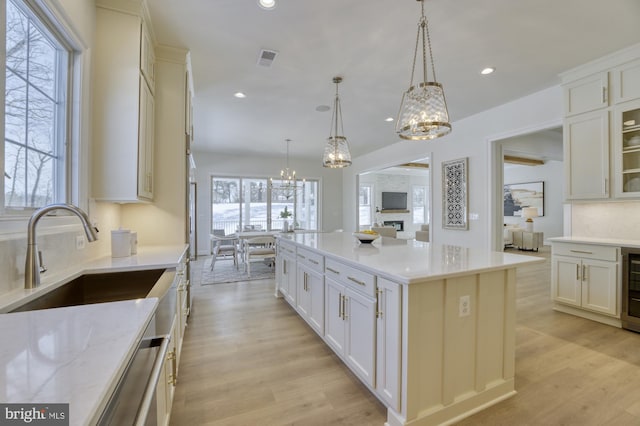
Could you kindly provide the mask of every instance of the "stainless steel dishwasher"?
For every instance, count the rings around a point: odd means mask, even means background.
[[[146,329],[135,353],[126,368],[107,404],[98,423],[100,425],[157,425],[156,387],[163,371],[164,362],[169,347],[172,322],[174,320],[177,307],[175,269],[167,269],[159,279],[149,296],[159,296],[159,302],[156,310]]]

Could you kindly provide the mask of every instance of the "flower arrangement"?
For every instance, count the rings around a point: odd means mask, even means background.
[[[292,212],[288,211],[288,209],[286,205],[284,210],[280,212],[280,218],[286,219],[292,216]]]

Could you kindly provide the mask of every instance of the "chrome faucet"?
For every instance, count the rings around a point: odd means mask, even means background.
[[[36,244],[36,226],[41,217],[54,210],[66,210],[71,212],[79,217],[83,225],[88,241],[93,242],[97,240],[97,235],[98,229],[91,225],[89,218],[85,212],[79,208],[70,204],[59,203],[45,206],[35,211],[32,215],[28,223],[27,240],[27,250],[25,266],[25,289],[31,289],[39,286],[42,260]]]

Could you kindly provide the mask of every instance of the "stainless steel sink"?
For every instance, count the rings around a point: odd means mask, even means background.
[[[159,279],[165,271],[165,269],[121,272],[83,275],[15,309],[10,312],[17,312],[100,303],[135,299],[148,297],[154,288],[159,283]],[[160,297],[167,289],[156,289],[152,292]],[[171,281],[162,286],[167,288]]]

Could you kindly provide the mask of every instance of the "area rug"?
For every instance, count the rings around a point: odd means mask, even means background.
[[[261,262],[251,262],[251,277],[249,278],[243,264],[240,264],[237,270],[231,260],[217,260],[213,271],[210,270],[211,261],[209,260],[204,263],[202,270],[201,285],[206,285],[256,280],[271,279],[275,279],[275,270],[273,267]]]

